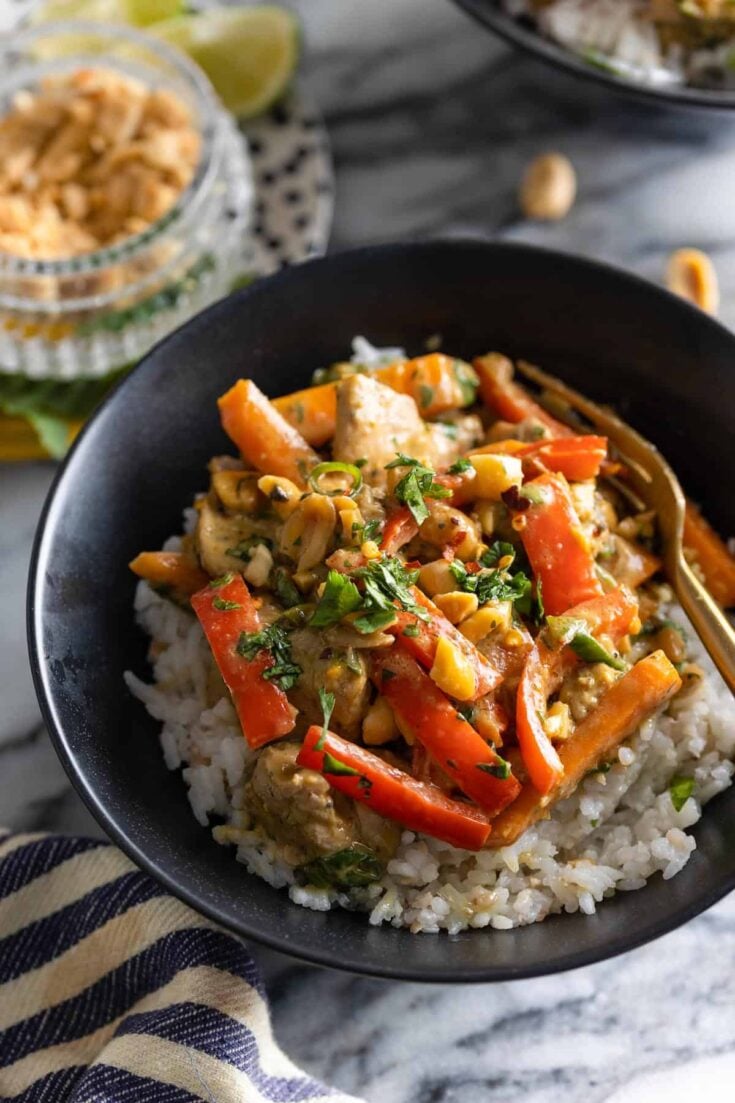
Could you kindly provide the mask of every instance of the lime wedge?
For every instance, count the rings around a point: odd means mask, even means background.
[[[198,13],[171,18],[149,27],[149,31],[185,52],[203,69],[226,107],[240,118],[253,117],[270,107],[286,90],[295,70],[299,53],[299,30],[297,21],[292,14],[277,6],[263,6],[211,9]]]
[[[137,27],[144,27],[152,23],[178,16],[183,9],[183,0],[47,0],[34,13],[32,21],[36,23],[43,23],[66,20],[86,20],[122,24],[130,24]]]

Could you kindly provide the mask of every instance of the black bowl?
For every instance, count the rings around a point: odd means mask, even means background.
[[[671,107],[705,108],[726,111],[735,109],[735,91],[697,88],[690,86],[661,86],[649,85],[618,75],[602,67],[592,64],[561,45],[543,36],[527,21],[514,18],[501,9],[500,0],[452,0],[480,23],[512,44],[519,47],[542,60],[577,77],[593,81],[610,89],[630,95],[637,99]]]
[[[735,502],[727,472],[735,430],[735,337],[700,312],[642,280],[596,263],[524,246],[454,241],[372,248],[316,260],[280,273],[210,308],[160,344],[105,402],[77,440],[48,497],[34,547],[29,588],[30,653],[36,687],[53,742],[76,788],[106,831],[137,862],[195,908],[244,936],[313,962],[378,976],[434,981],[498,980],[553,972],[608,957],[658,936],[706,908],[735,886],[735,788],[714,800],[696,831],[698,848],[684,871],[669,883],[656,876],[642,891],[615,896],[592,917],[565,915],[513,932],[467,932],[452,938],[370,927],[362,914],[307,912],[252,875],[193,820],[181,778],[165,768],[156,736],[158,726],[124,688],[122,674],[129,667],[146,676],[146,641],[132,621],[134,581],[125,564],[142,548],[154,548],[180,528],[181,510],[206,483],[205,463],[212,454],[232,449],[220,428],[215,398],[240,375],[250,375],[272,396],[307,384],[312,369],[344,357],[354,334],[417,352],[428,335],[442,333],[446,348],[467,357],[492,347],[535,360],[596,398],[616,403],[624,416],[661,446],[692,493],[723,532],[735,532]]]

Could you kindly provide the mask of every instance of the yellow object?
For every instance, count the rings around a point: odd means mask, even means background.
[[[270,475],[264,475],[258,479],[257,487],[268,499],[279,518],[285,520],[294,512],[301,498],[302,490],[293,482],[284,476]]]
[[[512,619],[512,601],[497,601],[488,603],[471,616],[460,625],[460,630],[465,637],[473,643],[477,643],[484,638],[491,632],[499,628],[509,629]]]
[[[250,7],[214,8],[194,14],[180,15],[150,26],[148,30],[189,55],[206,73],[225,106],[240,118],[252,117],[264,111],[283,95],[292,79],[299,57],[299,29],[297,21],[291,13],[277,6],[263,5]]]
[[[519,200],[522,211],[529,218],[547,221],[554,221],[562,219],[568,214],[576,198],[577,186],[576,173],[570,160],[563,154],[552,152],[538,156],[527,168],[522,181],[519,196]]]
[[[513,486],[520,486],[523,478],[522,462],[518,457],[491,453],[471,455],[469,459],[477,474],[473,487],[479,498],[495,501],[500,500],[502,494]]]
[[[426,564],[420,568],[419,579],[419,586],[433,598],[438,594],[451,592],[456,589],[457,581],[451,571],[447,560],[439,559]]]
[[[37,9],[32,18],[33,24],[70,20],[84,20],[109,23],[125,23],[138,27],[145,27],[154,22],[168,19],[181,13],[183,6],[182,0],[48,0]]]
[[[476,689],[476,676],[468,660],[461,653],[457,646],[444,637],[439,637],[433,664],[430,673],[431,678],[439,688],[449,695],[460,701],[470,700],[474,697]]]
[[[392,741],[398,737],[399,733],[392,709],[384,697],[378,696],[375,701],[370,707],[363,720],[362,727],[362,734],[365,744],[371,746],[379,746]]]
[[[372,540],[367,540],[362,543],[360,550],[365,559],[372,560],[380,558],[381,554],[380,550],[376,542]]]
[[[451,623],[457,625],[478,610],[478,600],[475,594],[458,591],[453,591],[448,593],[435,595],[435,603]]]
[[[569,737],[571,730],[571,716],[569,707],[565,702],[557,701],[548,709],[544,722],[544,728],[549,738],[556,741],[562,741]]]
[[[719,306],[719,284],[716,270],[710,257],[702,251],[691,248],[683,248],[674,252],[670,257],[667,265],[666,276],[667,287],[676,294],[686,299],[706,312],[715,315]]]

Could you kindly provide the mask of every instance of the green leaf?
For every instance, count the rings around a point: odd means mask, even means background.
[[[286,609],[294,608],[301,603],[301,595],[294,583],[287,569],[283,567],[276,567],[273,571],[271,577],[271,585],[275,593],[279,600]]]
[[[234,546],[226,549],[226,554],[247,563],[249,562],[256,547],[263,544],[267,549],[271,550],[273,545],[271,540],[263,536],[251,536],[240,541]]]
[[[675,776],[671,781],[669,787],[669,792],[672,804],[677,812],[680,812],[687,800],[692,796],[695,783],[693,777]]]
[[[230,611],[243,608],[240,603],[223,599],[224,598],[216,597],[213,600],[213,607],[220,611]]]
[[[627,664],[606,649],[586,631],[578,631],[569,642],[569,646],[583,661],[591,663],[602,663],[618,671],[627,671]]]
[[[386,465],[386,469],[401,467],[409,467],[408,471],[397,484],[394,491],[395,499],[407,506],[417,523],[421,525],[429,516],[429,510],[425,503],[426,498],[440,499],[451,497],[451,491],[434,481],[435,473],[431,468],[427,467],[414,458],[397,452],[397,458]]]
[[[65,420],[49,415],[33,413],[26,413],[26,417],[37,434],[42,445],[53,458],[60,459],[65,455],[70,443],[70,424]]]
[[[463,458],[458,458],[448,469],[448,474],[461,474],[474,468],[469,459]]]
[[[336,698],[334,694],[320,687],[318,693],[323,715],[323,723],[321,736],[315,745],[315,750],[322,750],[325,742],[331,717],[336,703]]]
[[[459,384],[462,396],[462,405],[467,406],[471,405],[475,402],[479,383],[479,377],[472,367],[468,364],[459,360],[455,360],[453,364],[453,371],[455,378]]]
[[[360,771],[344,763],[328,752],[324,752],[322,766],[322,772],[326,774],[330,774],[334,776],[360,776]]]
[[[434,397],[434,388],[423,383],[419,388],[419,405],[421,409],[425,409],[431,405]]]
[[[320,598],[315,611],[309,622],[311,627],[320,628],[328,627],[341,621],[343,617],[361,607],[362,603],[362,597],[359,591],[351,579],[335,570],[329,570],[324,590]]]
[[[316,859],[302,867],[300,871],[306,882],[320,888],[357,888],[366,886],[380,880],[385,868],[373,850],[361,843],[356,843],[348,847],[327,856]]]
[[[239,655],[251,661],[262,651],[267,651],[273,659],[273,665],[262,672],[263,679],[274,682],[284,691],[293,688],[302,672],[301,666],[293,662],[289,637],[282,624],[275,623],[255,633],[241,633],[236,649]]]
[[[514,575],[495,569],[484,569],[474,574],[470,573],[461,561],[455,559],[449,564],[449,568],[456,580],[459,588],[465,592],[473,593],[477,596],[479,605],[483,605],[491,601],[512,601],[520,614],[527,616],[531,614],[533,602],[531,580],[520,570]]]
[[[478,763],[477,768],[483,772],[502,780],[507,780],[511,774],[511,766],[509,762],[503,759],[498,756],[494,763]]]
[[[417,624],[408,624],[404,629],[402,633],[404,637],[415,638],[419,636],[420,632],[419,628]]]

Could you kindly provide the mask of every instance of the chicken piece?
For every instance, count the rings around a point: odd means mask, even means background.
[[[320,687],[335,694],[335,706],[332,719],[336,730],[346,738],[355,739],[359,736],[363,716],[367,709],[370,689],[365,659],[360,652],[351,650],[343,649],[326,646],[324,633],[304,627],[293,632],[290,637],[293,660],[302,668],[302,674],[290,694],[291,701],[310,723],[321,723],[322,711],[319,695]]]
[[[355,374],[343,380],[338,389],[336,426],[333,445],[334,460],[352,462],[363,457],[367,461],[362,470],[364,479],[376,487],[385,488],[387,481],[385,465],[393,460],[399,451],[434,467],[445,464],[448,443],[454,445],[439,426],[430,427],[423,421],[413,398],[398,393],[364,374]]]
[[[296,760],[300,747],[294,742],[282,742],[266,747],[258,757],[253,774],[246,787],[245,803],[256,821],[279,846],[282,858],[291,866],[300,866],[317,858],[336,853],[358,843],[370,847],[381,861],[386,862],[395,851],[400,837],[400,828],[395,824],[356,804],[347,797],[333,789],[320,773],[298,766]]]
[[[218,511],[207,498],[201,503],[195,536],[195,545],[204,570],[212,577],[218,577],[230,571],[242,571],[250,561],[250,551],[258,542],[257,538],[262,537],[264,542],[274,542],[276,521],[256,519],[242,514],[233,515]],[[231,553],[236,548],[236,554]]]

